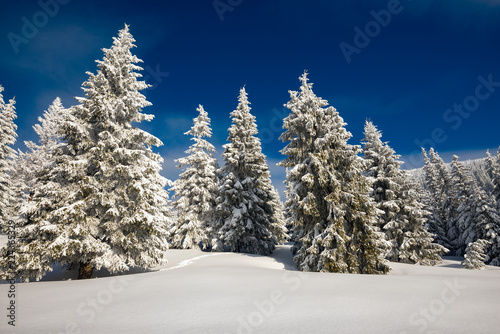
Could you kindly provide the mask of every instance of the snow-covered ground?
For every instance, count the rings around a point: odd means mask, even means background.
[[[8,284],[0,284],[1,318],[0,333],[234,333],[498,333],[500,326],[500,268],[488,266],[485,270],[472,271],[461,268],[459,259],[446,259],[441,266],[425,267],[391,263],[393,269],[389,275],[381,276],[297,272],[294,267],[288,246],[280,246],[271,257],[229,253],[205,253],[193,250],[168,250],[169,265],[149,272],[84,280],[60,280],[77,274],[58,272],[47,277],[52,281],[16,284],[16,327],[7,326]],[[103,271],[97,276],[106,276]]]

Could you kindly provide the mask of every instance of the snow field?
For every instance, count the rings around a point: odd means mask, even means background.
[[[500,325],[498,314],[500,303],[500,268],[488,266],[483,271],[461,269],[457,258],[446,259],[441,266],[429,267],[391,263],[392,270],[389,275],[360,275],[301,272],[292,269],[293,263],[288,246],[280,246],[271,257],[231,253],[205,253],[194,250],[168,250],[169,265],[156,269],[173,269],[85,280],[49,281],[17,284],[18,296],[18,316],[15,331],[7,327],[5,319],[0,325],[0,333],[261,333],[272,332],[285,333],[496,333]],[[5,297],[7,286],[3,283],[0,287],[0,295]]]

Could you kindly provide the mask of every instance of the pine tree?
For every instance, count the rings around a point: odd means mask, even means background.
[[[491,243],[488,241],[483,239],[479,239],[479,240],[469,243],[466,249],[465,260],[461,263],[468,269],[484,269],[484,262],[486,255],[484,249]]]
[[[443,160],[435,150],[432,148],[428,151],[431,158],[431,163],[434,165],[437,172],[440,190],[439,199],[441,207],[443,218],[446,223],[446,232],[451,228],[450,224],[453,222],[456,217],[456,212],[452,210],[455,209],[450,204],[451,200],[455,197],[455,190],[451,183],[452,182],[450,172]],[[451,246],[452,241],[448,240]]]
[[[178,248],[195,248],[202,244],[202,248],[209,248],[210,228],[215,217],[215,210],[218,187],[218,180],[217,173],[218,163],[214,157],[215,147],[203,138],[211,136],[210,119],[201,104],[198,109],[199,115],[195,118],[193,127],[184,134],[191,135],[194,142],[186,152],[188,156],[177,160],[179,168],[185,169],[174,183],[173,188],[175,193],[173,205],[179,216],[170,232],[171,236],[171,246]]]
[[[53,156],[56,149],[62,146],[62,127],[66,119],[68,112],[64,107],[59,97],[57,97],[43,114],[43,116],[38,118],[39,124],[34,125],[33,128],[39,138],[38,144],[34,143],[31,141],[26,141],[25,144],[31,154],[36,156],[36,166],[32,166],[38,170],[41,170],[53,164],[54,161]]]
[[[275,187],[272,187],[271,194],[272,199],[270,203],[274,213],[273,217],[273,221],[270,226],[270,231],[276,240],[278,244],[282,244],[286,242],[289,238],[287,231],[286,224],[286,220],[284,206],[280,198],[278,191]]]
[[[276,220],[275,207],[271,204],[275,199],[274,191],[270,179],[270,175],[265,156],[262,151],[254,116],[250,114],[250,109],[246,91],[244,87],[240,91],[238,108],[231,113],[232,124],[229,130],[228,143],[224,145],[223,159],[225,163],[220,171],[221,179],[217,210],[218,218],[218,224],[215,228],[216,238],[213,242],[215,250],[226,248],[234,252],[243,252],[267,255],[272,254],[278,241],[271,231],[277,231],[275,224],[285,224]]]
[[[301,84],[300,92],[290,91],[291,100],[285,105],[291,112],[284,120],[284,132],[279,138],[284,142],[289,142],[281,152],[287,156],[279,165],[287,168],[287,200],[285,204],[289,213],[293,231],[297,239],[294,246],[294,260],[299,270],[311,271],[377,274],[387,273],[389,269],[384,263],[383,258],[387,245],[382,233],[376,228],[379,212],[370,196],[370,182],[362,173],[365,168],[364,160],[357,155],[360,151],[360,147],[347,144],[351,135],[345,128],[346,124],[334,107],[328,106],[328,102],[316,96],[312,90],[312,84],[308,82],[307,72],[300,77]]]
[[[495,203],[493,197],[488,194],[476,184],[474,188],[474,197],[476,201],[475,206],[475,214],[474,219],[477,231],[476,230],[477,239],[484,239],[490,243],[486,251],[485,263],[491,265],[500,266],[500,216],[495,207]]]
[[[381,141],[381,133],[372,122],[367,121],[365,125],[363,155],[368,163],[365,174],[373,180],[373,190],[371,194],[378,206],[384,213],[380,218],[380,229],[385,232],[386,238],[392,245],[386,258],[394,262],[404,262],[431,265],[441,262],[440,254],[447,251],[443,246],[433,243],[433,237],[427,230],[424,225],[427,220],[425,216],[429,213],[423,210],[424,205],[420,202],[418,194],[415,190],[416,185],[410,178],[408,174],[400,169],[402,162],[398,160],[400,156],[385,142]]]
[[[401,189],[401,185],[395,180],[401,176],[400,169],[402,162],[398,160],[400,156],[395,154],[395,151],[389,147],[387,143],[380,140],[382,134],[372,122],[366,120],[364,131],[365,138],[362,140],[363,148],[363,157],[367,163],[367,168],[365,174],[371,179],[373,190],[371,194],[377,204],[377,207],[384,212],[379,221],[379,226],[382,231],[385,225],[391,223],[396,217],[400,210],[398,195]]]
[[[497,210],[500,215],[500,146],[497,153],[497,154],[491,169],[492,179],[494,187],[492,195],[496,201]]]
[[[454,249],[454,253],[459,256],[463,255],[468,244],[476,240],[476,228],[474,220],[475,203],[474,202],[474,190],[477,184],[470,171],[463,164],[459,162],[457,156],[453,156],[453,160],[451,164],[452,185],[455,190],[455,196],[450,203],[456,213],[455,219],[450,225],[448,232],[448,236],[449,240],[453,241]]]
[[[436,242],[448,249],[452,249],[452,248],[447,236],[447,218],[443,208],[443,204],[445,200],[443,193],[444,184],[436,165],[431,161],[423,147],[422,150],[422,156],[423,154],[425,164],[423,168],[425,175],[425,184],[429,192],[429,196],[426,203],[426,210],[429,212],[427,224],[430,232],[434,234]],[[429,154],[436,159],[433,149],[431,147]]]
[[[18,166],[16,173],[19,180],[23,185],[23,190],[29,194],[29,198],[33,197],[37,188],[40,184],[39,178],[43,171],[53,165],[55,160],[54,156],[57,149],[63,146],[62,131],[62,127],[66,119],[68,112],[63,106],[60,98],[56,98],[46,111],[44,111],[43,116],[38,118],[39,124],[34,125],[33,128],[39,139],[37,144],[29,140],[24,142],[28,150],[25,152],[18,151],[19,158],[17,162]]]
[[[0,232],[4,231],[9,221],[15,214],[15,210],[13,208],[15,200],[16,201],[11,178],[14,168],[13,161],[16,157],[16,152],[11,146],[15,144],[17,136],[16,132],[17,128],[16,124],[14,122],[17,116],[15,110],[15,99],[10,99],[8,103],[4,102],[2,93],[4,89],[0,84]]]
[[[88,73],[89,79],[82,85],[86,96],[77,98],[79,104],[71,108],[62,127],[65,144],[56,150],[53,165],[44,171],[40,178],[42,185],[33,198],[34,205],[30,213],[32,222],[20,230],[18,275],[25,279],[42,277],[56,263],[60,265],[79,265],[79,278],[90,278],[94,269],[107,268],[111,273],[120,272],[135,266],[146,268],[163,262],[163,253],[167,248],[167,226],[171,216],[168,194],[164,188],[168,181],[160,175],[162,159],[160,155],[152,152],[152,146],[162,146],[161,140],[131,124],[152,120],[154,116],[141,113],[142,108],[151,105],[139,91],[148,87],[144,81],[139,81],[141,67],[135,64],[141,61],[131,53],[135,41],[126,26],[119,33],[110,49],[103,49],[104,59],[98,62],[97,74]]]
[[[485,166],[487,175],[492,181],[494,178],[493,172],[496,159],[491,154],[489,151],[489,150],[486,151]]]

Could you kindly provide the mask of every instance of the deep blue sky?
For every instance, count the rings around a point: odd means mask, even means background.
[[[42,1],[4,1],[0,15],[0,83],[5,87],[4,100],[16,95],[19,132],[19,148],[23,140],[36,139],[31,126],[58,95],[67,108],[76,103],[73,96],[82,96],[81,85],[88,77],[86,71],[96,72],[95,60],[103,57],[101,48],[111,46],[113,37],[127,22],[136,40],[135,54],[143,60],[148,83],[156,85],[145,94],[154,105],[143,110],[156,116],[153,122],[142,126],[164,141],[165,146],[158,150],[165,159],[164,174],[173,180],[179,175],[172,160],[181,156],[190,143],[183,133],[190,128],[198,104],[203,104],[212,120],[214,130],[213,143],[221,154],[230,124],[229,114],[236,106],[239,87],[246,86],[275,181],[283,180],[284,170],[273,165],[282,158],[279,151],[284,145],[277,139],[281,131],[281,120],[287,113],[283,106],[289,99],[288,90],[299,89],[298,77],[307,69],[317,95],[326,99],[340,112],[353,136],[351,144],[360,144],[365,119],[370,118],[384,133],[383,139],[407,160],[407,168],[420,167],[421,159],[407,157],[419,151],[418,141],[432,138],[433,130],[439,142],[433,145],[447,160],[452,152],[465,158],[485,156],[485,150],[499,146],[500,99],[500,0],[424,0],[378,1],[318,0],[300,1],[220,0],[232,8],[219,16],[212,0],[140,1],[58,1],[57,13],[43,14]],[[373,38],[352,54],[349,64],[340,47],[342,42],[355,46],[356,27],[363,31],[368,27]],[[388,25],[374,24],[372,11],[379,12],[389,8],[394,12]],[[475,96],[480,76],[498,83],[497,87],[479,88],[480,101]],[[446,111],[455,104],[463,104],[465,100],[473,111],[460,114]],[[38,32],[22,31],[26,21],[40,25]],[[12,43],[13,33],[25,39],[25,43]],[[155,77],[151,73],[157,69],[165,74]]]

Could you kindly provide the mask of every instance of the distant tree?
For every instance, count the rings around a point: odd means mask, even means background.
[[[401,189],[399,182],[402,174],[400,168],[402,162],[398,160],[400,156],[395,154],[395,151],[385,142],[380,141],[382,134],[372,122],[366,120],[364,131],[364,139],[362,140],[363,148],[362,150],[363,156],[367,163],[367,168],[365,174],[371,179],[373,190],[371,194],[377,204],[378,208],[385,212],[380,217],[379,226],[382,231],[385,225],[394,220],[400,210],[398,195]]]
[[[307,72],[300,77],[301,84],[300,92],[290,91],[291,100],[285,105],[291,112],[284,120],[284,132],[279,138],[284,142],[289,142],[281,152],[287,157],[278,164],[287,168],[287,199],[286,204],[296,241],[294,247],[294,260],[299,270],[310,271],[376,274],[387,273],[389,269],[383,258],[388,245],[383,235],[376,227],[379,211],[370,195],[370,181],[362,174],[365,168],[364,160],[358,156],[361,147],[347,144],[351,135],[345,128],[346,124],[334,107],[328,106],[328,102],[316,96],[312,89],[312,84],[308,82]]]
[[[160,155],[152,152],[152,146],[162,145],[161,140],[131,124],[152,120],[154,116],[141,113],[142,108],[151,105],[139,91],[148,87],[144,81],[139,81],[141,67],[136,65],[140,60],[130,52],[135,42],[126,25],[119,33],[110,49],[103,49],[104,57],[98,64],[97,74],[88,73],[89,79],[83,85],[84,97],[77,98],[79,104],[71,108],[62,127],[64,145],[55,150],[54,164],[44,170],[40,178],[42,185],[33,197],[33,205],[29,215],[32,222],[19,230],[18,263],[18,277],[40,279],[56,263],[60,265],[79,265],[79,278],[90,278],[94,268],[106,267],[110,272],[120,272],[135,266],[146,268],[163,262],[163,253],[167,248],[167,226],[171,221],[170,205],[165,187],[167,180],[159,175],[162,159]]]
[[[494,187],[493,192],[493,196],[496,201],[497,210],[500,215],[500,146],[499,148],[496,157],[493,162],[491,166],[491,173]]]
[[[229,129],[228,144],[224,145],[223,159],[225,163],[220,171],[221,181],[217,210],[218,220],[214,232],[217,238],[213,242],[214,250],[221,250],[225,247],[234,252],[243,252],[267,255],[271,254],[281,236],[274,236],[272,232],[279,232],[280,228],[276,224],[280,225],[285,223],[276,220],[279,216],[276,212],[276,194],[271,184],[269,168],[261,148],[255,117],[251,114],[246,91],[243,87],[240,91],[238,108],[231,113],[232,124]]]
[[[449,202],[456,214],[450,225],[447,236],[452,241],[454,248],[454,253],[459,256],[463,255],[468,244],[476,240],[476,234],[477,230],[474,219],[475,205],[475,195],[474,190],[477,185],[476,181],[468,168],[458,161],[458,156],[455,155],[451,164],[452,185],[455,190],[455,197]]]
[[[452,200],[455,196],[455,189],[452,185],[452,179],[450,173],[450,171],[446,165],[443,160],[435,150],[432,147],[429,152],[431,158],[431,162],[434,166],[438,174],[439,185],[441,189],[439,198],[441,207],[442,213],[443,218],[446,223],[446,234],[448,231],[456,218],[456,212],[454,206],[450,204]],[[453,247],[452,241],[448,239],[451,247]]]
[[[426,210],[429,212],[427,224],[430,232],[434,234],[436,242],[448,249],[452,249],[452,248],[447,236],[447,216],[443,209],[443,204],[445,200],[443,195],[444,183],[436,166],[429,158],[425,150],[422,147],[422,156],[423,154],[425,164],[423,168],[425,176],[425,183],[427,190],[428,188],[429,195],[426,201]],[[429,153],[434,157],[434,150],[431,148]]]
[[[4,89],[0,84],[0,233],[6,228],[9,220],[15,215],[14,204],[16,200],[11,177],[14,170],[13,161],[16,157],[16,151],[11,147],[15,144],[17,136],[16,132],[17,128],[16,124],[14,122],[17,116],[15,110],[15,99],[10,99],[8,103],[4,102],[2,93]]]
[[[469,243],[466,249],[465,258],[462,264],[468,269],[484,269],[484,262],[486,255],[484,250],[490,243],[489,241],[482,239],[477,240],[477,241]]]
[[[178,217],[170,232],[171,246],[178,248],[200,248],[206,248],[210,246],[209,237],[211,226],[215,217],[215,210],[218,187],[217,169],[219,165],[214,157],[215,149],[204,137],[211,137],[210,119],[201,104],[198,109],[199,115],[194,120],[194,126],[184,134],[192,136],[193,143],[186,152],[189,156],[175,160],[184,170],[174,184],[172,188],[175,193],[174,197],[173,206],[177,211]]]
[[[485,263],[491,265],[500,266],[500,216],[495,207],[495,202],[492,196],[488,195],[485,191],[476,185],[474,186],[475,209],[475,214],[474,219],[476,226],[476,239],[483,239],[490,242],[490,243],[486,251]]]
[[[275,187],[272,187],[271,196],[272,194],[272,199],[270,203],[274,213],[273,217],[273,221],[270,227],[270,231],[275,238],[278,244],[282,244],[286,242],[289,238],[287,231],[286,225],[287,221],[285,215],[285,211],[284,206],[280,198],[278,191]]]
[[[373,190],[371,194],[377,204],[377,208],[385,212],[380,217],[380,229],[385,232],[386,239],[391,243],[391,247],[386,257],[393,262],[402,262],[432,265],[441,262],[440,254],[448,251],[443,246],[433,243],[433,236],[427,230],[425,226],[427,212],[423,209],[424,205],[420,201],[418,194],[415,190],[416,186],[407,173],[400,169],[402,162],[398,160],[400,156],[385,142],[381,141],[381,133],[372,122],[367,121],[365,125],[365,137],[363,141],[363,156],[367,162],[366,174],[373,182]]]
[[[486,152],[485,166],[487,175],[492,181],[494,178],[493,172],[495,163],[496,161],[496,157],[492,156],[488,149]]]

